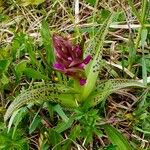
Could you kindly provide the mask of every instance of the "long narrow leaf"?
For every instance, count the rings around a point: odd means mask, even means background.
[[[43,22],[42,25],[41,30],[41,34],[44,46],[45,47],[46,53],[47,58],[46,58],[49,65],[53,63],[54,59],[54,55],[52,45],[52,43],[51,38],[52,40],[51,35],[49,29],[48,23],[47,22]]]
[[[112,143],[112,144],[117,146],[116,149],[117,150],[133,150],[133,149],[130,144],[124,136],[116,129],[110,125],[106,124],[105,126],[104,124],[104,129],[106,133],[108,136],[108,137]]]
[[[78,93],[73,89],[72,88],[57,84],[45,84],[43,85],[39,85],[35,86],[31,89],[26,90],[21,93],[21,94],[17,96],[13,102],[11,104],[7,110],[5,115],[4,118],[5,121],[18,109],[24,105],[30,103],[37,104],[41,103],[40,104],[44,102],[49,101],[61,104],[62,105],[67,108],[71,108],[78,107],[78,105],[76,101],[75,102],[74,94]]]
[[[111,23],[114,16],[114,14],[112,14],[112,15],[108,17],[102,26],[101,29],[103,31],[102,34],[99,35],[99,37],[96,37],[100,40],[99,41],[98,45],[95,45],[95,51],[93,49],[93,53],[94,52],[96,52],[94,57],[89,67],[86,69],[87,73],[87,82],[84,87],[82,97],[83,102],[89,95],[93,89],[95,85],[99,72],[99,70],[101,66],[101,57],[102,49],[105,37],[106,37],[110,23]]]
[[[119,79],[112,79],[110,80],[105,80],[97,82],[96,88],[93,91],[87,99],[88,104],[86,104],[90,106],[88,107],[94,106],[101,102],[101,101],[106,100],[107,97],[111,94],[118,91],[118,90],[130,87],[145,88],[147,87],[145,86],[144,85],[144,84],[138,81],[134,80],[122,79],[123,80]]]

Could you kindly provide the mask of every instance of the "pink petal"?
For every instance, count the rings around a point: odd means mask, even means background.
[[[78,58],[82,58],[82,57],[83,53],[82,55],[82,50],[80,46],[81,45],[76,45],[73,49],[73,51],[76,57]]]
[[[63,65],[59,63],[54,63],[56,64],[53,64],[54,69],[62,71],[64,71],[64,69],[65,69]]]
[[[88,64],[92,58],[91,55],[88,55],[83,61],[84,64]]]
[[[81,86],[82,86],[86,83],[86,79],[80,79],[80,81],[79,81]]]
[[[82,63],[77,66],[81,69],[84,69],[85,65],[86,64]]]
[[[79,59],[75,59],[70,63],[69,67],[77,67],[83,62]]]

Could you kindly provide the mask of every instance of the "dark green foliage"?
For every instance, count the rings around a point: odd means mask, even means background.
[[[1,130],[0,131],[0,149],[3,150],[7,150],[5,149],[10,150],[29,150],[29,146],[27,138],[25,138],[25,135],[23,135],[22,131],[18,129],[17,130],[15,134],[11,134],[13,133],[13,127],[8,134],[7,129],[6,127],[5,129],[5,127],[1,122],[0,126]]]
[[[53,147],[55,147],[55,150],[60,150],[62,146],[61,145],[61,141],[63,141],[63,137],[58,133],[54,130],[53,129],[49,129],[47,133],[47,135],[48,143]]]

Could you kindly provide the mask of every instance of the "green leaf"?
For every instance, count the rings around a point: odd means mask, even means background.
[[[18,125],[26,114],[27,113],[27,109],[28,108],[24,107],[22,108],[21,108],[13,113],[13,114],[10,119],[8,126],[8,133],[10,130],[13,123],[14,125],[14,127],[12,137],[16,136],[14,135],[18,133],[16,133],[17,127]]]
[[[41,119],[38,115],[38,114],[40,110],[35,114],[35,115],[29,127],[29,134],[31,134],[37,127],[40,123],[41,121]]]
[[[144,47],[147,37],[148,31],[145,27],[143,30],[142,28],[141,35],[141,39],[142,53],[143,54],[142,57],[142,72],[143,82],[146,86],[147,82],[147,72],[146,63],[146,59],[144,53]]]
[[[147,71],[146,63],[145,59],[146,61],[144,54],[142,57],[142,76],[144,85],[147,85]]]
[[[8,61],[10,60],[3,59],[5,60],[0,60],[0,73],[1,73],[7,70],[8,67],[10,62]]]
[[[141,44],[143,47],[147,38],[148,30],[145,28],[143,28],[141,32]]]
[[[69,138],[64,145],[62,149],[65,150],[71,149],[69,147],[72,142],[72,141],[76,141],[77,137],[79,140],[80,136],[81,129],[80,125],[75,125],[71,130],[71,132],[69,136]]]
[[[54,54],[52,44],[52,38],[49,30],[49,26],[47,22],[43,22],[42,24],[41,31],[41,35],[42,39],[46,52],[46,58],[49,65],[53,63],[54,61]]]
[[[103,126],[105,131],[108,136],[108,137],[112,143],[112,144],[117,146],[116,149],[117,150],[133,150],[133,149],[130,144],[124,136],[116,129],[110,125],[107,124]]]
[[[59,134],[60,133],[66,130],[72,126],[74,119],[72,118],[68,118],[70,119],[66,122],[63,121],[58,124],[55,128],[55,132],[56,130]]]
[[[17,33],[15,33],[15,37],[13,38],[12,45],[12,56],[15,61],[18,57],[19,58],[26,53],[26,51],[25,44],[28,38],[27,35],[21,32]]]
[[[72,128],[74,129],[71,129],[71,134],[70,132],[69,138],[73,140],[77,140],[75,139],[80,137],[81,128],[80,125],[76,125]]]
[[[53,129],[51,128],[52,129],[48,129],[48,142],[54,147],[55,146],[54,150],[61,150],[61,145],[59,144],[62,140],[63,142],[63,137],[57,132]]]
[[[37,84],[33,86],[33,87],[26,90],[22,91],[20,95],[18,95],[8,108],[4,117],[5,122],[13,113],[15,111],[26,104],[30,103],[35,104],[40,104],[44,102],[48,102],[49,101],[53,103],[58,103],[62,105],[67,108],[75,108],[79,106],[75,100],[74,95],[78,93],[72,88],[67,86],[66,86],[58,84],[46,84],[42,83],[44,84]]]
[[[15,119],[17,114],[18,114],[21,109],[19,109],[15,111],[12,115],[9,121],[8,126],[8,132],[9,132]],[[24,109],[23,107],[22,109]]]
[[[96,41],[95,40],[99,39],[98,40],[95,45],[94,41],[93,43],[94,43],[93,48],[93,53],[95,53],[95,56],[94,54],[93,59],[89,65],[90,66],[87,66],[86,70],[87,78],[87,82],[84,86],[82,96],[82,101],[86,100],[86,99],[92,91],[95,85],[97,78],[98,78],[99,70],[101,70],[102,66],[102,62],[101,60],[102,56],[101,56],[104,40],[108,32],[108,30],[109,26],[112,21],[113,17],[114,19],[114,14],[110,15],[109,15],[107,19],[105,21],[100,29],[101,29],[98,33],[98,35],[95,35],[94,39],[92,40]]]
[[[133,64],[135,63],[137,55],[136,54],[136,50],[132,36],[130,35],[128,43],[128,45],[129,49],[128,47],[129,52],[128,61],[129,65],[128,69],[131,70]]]
[[[35,46],[33,45],[33,41],[30,39],[28,39],[25,43],[25,47],[30,57],[31,61],[32,64],[37,66],[38,67],[39,67],[39,63],[36,58]]]
[[[15,136],[13,138],[12,135],[13,129],[8,133],[7,134],[7,130],[6,128],[1,132],[0,137],[0,149],[3,150],[29,150],[29,146],[27,138],[23,137],[23,131],[17,129]]]
[[[50,148],[50,146],[45,139],[44,141],[43,139],[42,143],[39,148],[41,150],[49,150]]]
[[[3,72],[2,76],[1,81],[3,85],[5,85],[9,83],[9,79]]]
[[[87,101],[85,103],[86,106],[89,107],[94,106],[105,100],[106,100],[107,97],[111,94],[118,91],[118,90],[131,87],[144,88],[145,88],[147,87],[143,85],[145,84],[139,82],[135,80],[122,79],[118,80],[120,79],[112,79],[108,80],[100,80],[99,82],[97,81],[96,87],[93,91],[89,96],[87,99]]]
[[[63,121],[67,122],[69,119],[66,115],[62,109],[63,108],[59,105],[55,105],[57,106],[53,106],[55,107],[53,108],[59,115],[63,120]]]
[[[20,62],[15,66],[16,81],[17,80],[18,81],[23,73],[23,72],[25,69],[28,62],[27,60],[24,60]]]
[[[31,68],[25,68],[23,72],[27,77],[35,79],[41,79],[48,80],[48,77],[42,74],[42,73]]]
[[[48,102],[46,102],[46,106],[49,113],[49,118],[50,122],[54,122],[54,113],[53,106],[54,108],[53,104],[52,104]]]
[[[116,150],[116,146],[115,146],[111,144],[112,145],[108,145],[104,150]]]

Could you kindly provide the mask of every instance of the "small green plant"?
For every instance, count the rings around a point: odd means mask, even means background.
[[[104,31],[100,37],[96,34],[93,38],[95,41],[95,37],[100,38],[101,42],[97,48],[97,44],[93,45],[92,52],[83,60],[84,52],[80,45],[73,45],[69,40],[62,37],[54,35],[53,37],[53,41],[55,52],[55,57],[56,61],[53,65],[53,68],[58,71],[61,72],[67,76],[73,77],[71,81],[73,83],[69,83],[66,81],[65,85],[61,84],[62,79],[60,79],[60,83],[53,83],[49,84],[37,85],[33,86],[33,88],[23,91],[12,103],[9,107],[4,117],[5,121],[18,109],[24,105],[28,103],[41,103],[45,102],[49,100],[50,101],[55,102],[60,104],[66,108],[76,108],[82,106],[84,103],[88,107],[92,107],[98,104],[102,101],[106,99],[111,93],[115,92],[120,89],[128,87],[135,87],[146,88],[143,84],[135,80],[112,80],[114,79],[103,81],[98,81],[98,75],[102,68],[103,64],[101,53],[101,49],[103,44],[104,39],[108,30],[108,26],[111,22],[113,18],[113,14],[107,18],[107,19],[103,26],[101,27],[100,32]],[[31,74],[36,76],[36,73],[32,72]],[[95,53],[93,58],[91,53]],[[31,70],[26,71],[29,73]],[[107,25],[107,28],[104,26]]]
[[[60,76],[60,74],[57,74],[58,76],[59,83],[42,83],[36,84],[30,88],[21,92],[9,106],[3,119],[6,121],[11,117],[9,124],[9,129],[12,123],[15,118],[16,111],[20,110],[20,108],[26,104],[39,104],[41,105],[46,102],[58,103],[59,104],[66,109],[70,109],[72,111],[77,110],[75,109],[85,107],[87,111],[88,109],[97,105],[101,102],[106,100],[109,95],[119,90],[125,88],[130,87],[147,88],[143,84],[138,81],[134,80],[117,79],[101,80],[98,79],[98,75],[104,65],[104,61],[102,61],[101,50],[105,36],[108,31],[108,26],[111,22],[113,18],[113,14],[106,19],[106,20],[100,30],[100,36],[96,34],[92,40],[95,40],[95,37],[101,39],[101,44],[100,42],[98,47],[97,44],[92,45],[93,49],[84,59],[85,54],[80,44],[74,45],[67,39],[61,36],[55,35],[53,36],[53,40],[55,59],[52,68],[57,71],[62,73],[66,76]],[[80,130],[82,128],[81,137],[85,138],[85,144],[91,142],[95,133],[98,137],[100,133],[96,128],[96,121],[99,117],[96,115],[97,111],[92,110],[87,113],[81,113],[81,117],[77,117],[80,123]],[[41,78],[45,79],[45,76],[32,69],[26,69],[26,63],[22,62],[21,66],[25,66],[23,72],[24,73],[31,74],[33,78],[37,79]],[[58,132],[62,132],[71,126],[71,124],[76,120],[75,118],[61,124],[54,129]],[[126,149],[131,149],[129,144],[123,145],[122,146],[118,143],[114,143],[119,146]],[[31,50],[28,43],[29,52],[34,62],[35,57]],[[116,131],[116,138],[123,139],[121,135]],[[106,127],[106,131],[110,137],[109,131],[110,127]],[[19,67],[18,65],[16,69],[18,75],[20,74],[17,70]],[[68,81],[65,77],[67,76],[70,77]],[[38,61],[37,64],[32,64],[34,65],[38,65]],[[96,55],[92,55],[93,52]],[[105,29],[105,24],[107,26]],[[67,145],[69,146],[69,142]],[[114,128],[114,134],[115,136]]]

